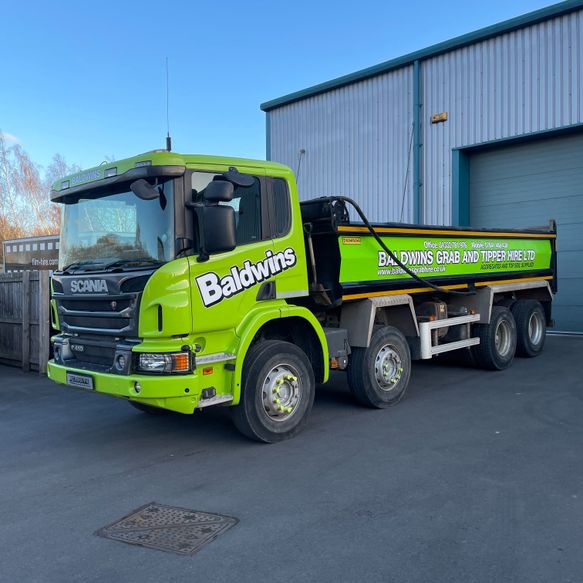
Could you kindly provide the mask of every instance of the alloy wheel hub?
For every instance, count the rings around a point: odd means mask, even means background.
[[[379,386],[382,390],[389,391],[393,389],[398,383],[403,372],[401,357],[392,345],[388,344],[382,347],[377,354],[375,361],[375,377]]]
[[[290,365],[285,365],[281,364],[272,368],[266,376],[262,389],[262,401],[265,412],[270,419],[277,421],[284,421],[293,415],[297,409],[301,399],[300,382],[299,375],[296,369]]]
[[[511,334],[510,327],[507,321],[501,320],[498,324],[496,328],[495,337],[495,346],[498,353],[502,356],[506,356],[510,352],[511,344]]]
[[[543,323],[541,315],[537,312],[533,312],[529,318],[528,329],[529,336],[530,340],[534,345],[538,345],[540,343],[543,333]]]

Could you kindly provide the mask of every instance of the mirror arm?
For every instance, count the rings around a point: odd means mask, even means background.
[[[197,259],[198,262],[203,262],[208,261],[209,255],[206,249],[206,245],[205,238],[202,211],[205,204],[192,202],[187,202],[186,205],[189,208],[193,209],[197,219],[199,247],[199,251]]]

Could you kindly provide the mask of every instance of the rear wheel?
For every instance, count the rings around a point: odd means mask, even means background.
[[[512,307],[512,313],[515,319],[517,328],[517,347],[516,351],[517,355],[525,357],[534,357],[539,355],[543,350],[546,337],[546,319],[544,310],[542,305],[539,301],[533,300],[518,300]]]
[[[512,362],[515,354],[517,342],[517,329],[515,320],[510,310],[506,307],[496,305],[492,307],[490,324],[479,324],[475,326],[476,335],[480,338],[480,343],[472,348],[473,356],[478,367],[490,370],[502,370],[508,367]]]
[[[142,403],[129,400],[131,406],[140,411],[148,414],[157,416],[161,415],[165,415],[170,412],[166,409],[156,407]]]
[[[252,439],[269,443],[280,441],[292,437],[301,431],[306,422],[313,405],[315,390],[315,381],[310,361],[305,353],[295,345],[285,341],[269,340],[257,344],[250,349],[245,359],[243,371],[242,393],[240,403],[232,409],[233,421],[241,433]]]
[[[397,329],[393,327],[382,327],[373,334],[368,348],[353,348],[349,359],[348,370],[348,382],[351,390],[359,402],[367,406],[378,408],[384,408],[395,405],[404,397],[409,382],[411,370],[411,359],[409,346],[403,334]]]

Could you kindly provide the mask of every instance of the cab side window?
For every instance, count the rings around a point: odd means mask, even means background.
[[[255,177],[253,185],[247,187],[234,185],[234,198],[228,203],[222,202],[218,204],[231,206],[235,210],[236,233],[236,241],[238,246],[260,241],[263,235],[262,228],[261,188],[259,179]],[[202,201],[204,197],[204,189],[214,178],[221,175],[208,172],[193,172],[192,179],[193,200]]]
[[[237,245],[243,245],[262,240],[261,219],[261,196],[259,179],[255,178],[254,184],[248,187],[240,186],[235,186],[233,200],[229,203],[224,203],[230,205],[235,209],[236,231]]]
[[[269,179],[271,193],[272,207],[272,234],[273,238],[282,237],[288,233],[291,225],[291,208],[289,191],[287,183],[284,179],[276,178]]]

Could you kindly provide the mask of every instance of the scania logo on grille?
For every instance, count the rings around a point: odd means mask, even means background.
[[[71,293],[108,293],[107,282],[103,279],[81,279],[79,280],[72,280],[70,284]]]

